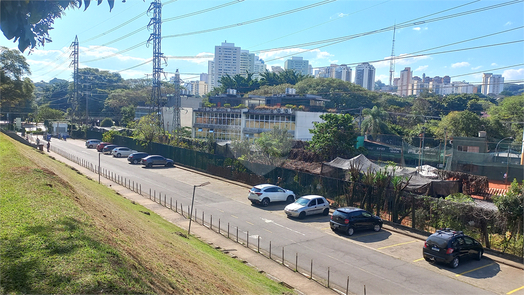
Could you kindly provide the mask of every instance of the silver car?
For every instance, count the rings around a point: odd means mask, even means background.
[[[329,203],[323,196],[315,195],[307,195],[298,199],[293,203],[286,206],[284,210],[288,217],[294,217],[303,218],[307,215],[322,214],[326,217],[329,213]]]
[[[290,203],[295,201],[295,194],[293,191],[284,189],[278,186],[269,184],[261,184],[255,186],[249,191],[248,198],[253,204],[260,204],[265,207],[269,205],[272,202],[286,202]]]
[[[122,157],[126,157],[133,153],[135,153],[138,151],[125,147],[115,147],[111,152],[114,158],[115,157],[119,158]]]

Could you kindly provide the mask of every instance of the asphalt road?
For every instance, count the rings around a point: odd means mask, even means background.
[[[514,268],[485,257],[480,261],[471,260],[463,261],[457,269],[451,269],[443,265],[430,265],[422,259],[422,249],[423,241],[385,229],[379,232],[358,232],[351,237],[332,232],[329,227],[329,216],[320,216],[309,217],[303,220],[288,219],[283,211],[285,204],[276,204],[263,208],[251,205],[247,198],[249,187],[245,185],[224,181],[185,169],[157,167],[147,169],[139,165],[132,165],[124,158],[114,158],[108,155],[101,155],[94,149],[86,149],[84,141],[74,140],[62,141],[52,138],[51,145],[53,150],[67,152],[73,157],[91,165],[98,165],[99,159],[103,173],[110,175],[114,178],[124,179],[145,194],[151,193],[157,198],[165,199],[167,203],[187,211],[191,202],[193,186],[209,181],[210,185],[196,188],[195,201],[195,215],[216,227],[220,224],[221,230],[225,232],[229,229],[231,236],[236,236],[237,228],[239,238],[250,243],[254,247],[260,246],[261,251],[268,253],[270,244],[273,258],[279,260],[284,252],[286,264],[294,266],[297,261],[300,272],[310,274],[312,264],[314,277],[326,279],[329,271],[331,285],[343,286],[338,290],[344,290],[349,275],[351,292],[360,294],[365,284],[368,294],[524,294],[524,271]]]

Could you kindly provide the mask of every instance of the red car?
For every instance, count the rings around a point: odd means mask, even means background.
[[[108,142],[102,142],[98,144],[97,147],[96,146],[98,152],[102,152],[104,147],[107,145],[112,144]]]

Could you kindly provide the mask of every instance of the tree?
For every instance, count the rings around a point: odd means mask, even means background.
[[[294,85],[303,80],[310,77],[309,75],[304,75],[292,69],[288,69],[279,73],[266,71],[259,76],[261,76],[260,81],[260,85],[265,86],[274,86],[282,84],[287,84]]]
[[[318,154],[325,159],[332,159],[338,156],[343,157],[348,157],[352,156],[355,150],[355,145],[357,136],[357,132],[354,125],[352,116],[348,114],[324,114],[319,117],[325,122],[314,122],[314,129],[309,130],[313,135],[313,136],[308,149]]]
[[[25,57],[16,50],[11,50],[2,46],[0,49],[0,62],[1,66],[0,73],[0,107],[4,111],[18,113],[27,113],[31,112],[35,86],[29,78],[23,76],[31,74],[29,65],[26,61]]]
[[[260,137],[255,140],[255,145],[259,153],[261,162],[269,165],[278,166],[282,163],[284,158],[288,155],[292,147],[293,143],[291,134],[285,129],[280,129],[276,127],[269,132],[264,132],[260,134]]]
[[[49,33],[56,18],[61,18],[67,8],[80,8],[83,1],[86,10],[90,4],[91,0],[53,1],[46,1],[34,0],[32,1],[0,1],[0,27],[5,37],[9,40],[14,39],[14,43],[18,41],[18,49],[23,53],[29,46],[31,50],[38,45],[43,45],[47,42],[51,42]],[[111,11],[114,5],[114,0],[107,0]],[[99,0],[98,5],[103,1]]]
[[[519,234],[522,235],[523,231],[523,223],[524,199],[523,195],[524,183],[520,184],[514,179],[509,190],[505,195],[499,196],[494,199],[494,202],[502,216],[506,219],[507,230],[508,230],[510,234],[508,238],[505,234],[504,236],[504,253],[507,248],[512,238],[516,238]]]
[[[158,116],[154,114],[150,114],[141,118],[135,129],[133,133],[133,138],[140,140],[145,141],[146,146],[147,146],[162,133]]]
[[[37,109],[36,118],[37,122],[41,122],[55,120],[60,120],[64,118],[65,114],[64,112],[50,108],[47,106],[43,106]]]
[[[112,124],[114,124],[112,119],[110,118],[106,118],[102,120],[100,124],[101,127],[110,127],[114,125]]]
[[[254,73],[247,73],[246,77],[239,74],[237,74],[231,77],[229,74],[222,76],[218,82],[222,85],[221,86],[213,90],[213,94],[225,93],[227,89],[233,89],[237,90],[238,94],[242,95],[254,90],[258,89],[260,86],[258,80],[252,78]]]
[[[371,109],[365,109],[361,112],[365,117],[361,125],[362,133],[368,133],[372,134],[374,140],[378,134],[384,134],[388,132],[388,127],[384,121],[387,117],[387,112],[386,112],[375,106]]]
[[[135,106],[131,105],[123,107],[122,107],[120,113],[121,111],[121,125],[129,127],[129,123],[130,125],[134,121],[136,109]]]
[[[444,130],[446,127],[448,136],[467,137],[476,137],[482,125],[479,116],[472,112],[468,111],[464,111],[460,112],[451,112],[440,121],[439,125],[439,129]]]

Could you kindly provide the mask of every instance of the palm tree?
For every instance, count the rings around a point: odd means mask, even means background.
[[[378,134],[382,134],[387,133],[389,128],[384,122],[384,120],[387,116],[387,112],[375,106],[371,109],[363,109],[362,113],[365,117],[361,125],[361,132],[364,134],[371,134],[375,139]]]

